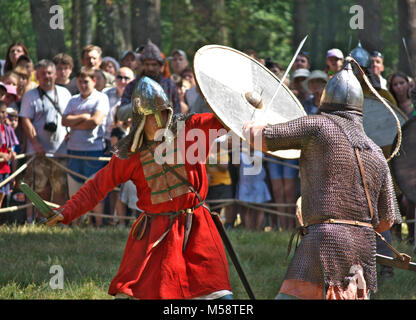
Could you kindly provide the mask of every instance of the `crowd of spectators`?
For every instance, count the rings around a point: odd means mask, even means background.
[[[33,153],[39,156],[28,167],[23,178],[45,199],[61,204],[107,163],[99,158],[111,156],[111,147],[130,132],[131,95],[140,77],[147,76],[157,81],[164,89],[172,104],[175,113],[198,113],[211,112],[198,89],[192,67],[184,50],[175,49],[167,57],[151,40],[140,48],[125,51],[120,58],[105,56],[99,46],[89,45],[82,49],[80,70],[74,70],[73,58],[65,53],[58,53],[52,60],[42,59],[35,64],[24,44],[17,42],[9,45],[1,72],[0,93],[1,151],[0,180],[6,179],[17,167],[16,154]],[[239,225],[252,230],[292,230],[296,225],[294,204],[300,195],[298,160],[282,160],[277,164],[261,153],[247,150],[262,159],[264,165],[260,174],[250,177],[244,176],[243,169],[247,162],[241,161],[239,165],[233,164],[231,155],[223,162],[206,163],[210,184],[208,200],[233,199],[255,203],[291,204],[275,208],[285,214],[279,215],[237,205],[224,207],[224,222],[227,229],[233,228]],[[308,115],[316,114],[324,87],[332,76],[342,68],[345,56],[341,50],[333,48],[326,52],[326,64],[319,69],[312,70],[309,52],[299,52],[289,76],[283,81],[301,103]],[[371,53],[371,65],[369,69],[379,83],[381,90],[390,91],[396,105],[409,119],[415,115],[416,96],[414,79],[401,72],[397,72],[384,78],[384,56],[378,51]],[[135,215],[140,209],[136,207],[137,196],[134,184],[127,183],[119,187],[121,191],[114,191],[92,211],[96,213],[109,212],[118,216]],[[261,63],[280,79],[285,71],[283,66],[276,61],[258,56],[254,49],[244,52]],[[404,214],[409,219],[414,219],[415,206],[400,193],[399,200]],[[7,207],[7,196],[19,186],[12,182],[0,189],[0,204]],[[91,223],[98,227],[108,224],[115,224],[95,215]],[[30,207],[27,211],[27,222],[31,223],[40,217]],[[409,241],[413,242],[414,224],[409,224]],[[53,155],[54,163],[45,159],[44,155]],[[243,160],[247,155],[242,151],[238,158]],[[65,172],[62,165],[71,171]],[[119,223],[126,222],[120,218]]]

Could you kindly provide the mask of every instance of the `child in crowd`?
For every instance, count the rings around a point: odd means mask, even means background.
[[[132,210],[133,216],[137,214],[139,210],[136,204],[138,200],[136,187],[133,182],[130,180],[125,183],[121,184],[119,197],[117,197],[116,207],[117,215],[123,217],[127,216],[127,209]],[[117,142],[123,138],[129,133],[131,125],[131,121],[130,117],[127,121],[122,122],[117,120],[117,118],[115,115],[114,123],[115,127],[111,130],[111,146],[114,146]],[[122,220],[118,222],[127,225],[127,220]]]
[[[36,79],[33,61],[32,62],[31,58],[26,55],[22,55],[17,59],[16,66],[26,69],[29,76],[29,80],[32,84],[30,85],[33,87],[37,85],[37,81]]]
[[[7,124],[7,106],[4,101],[0,101],[0,122],[1,126],[0,139],[0,182],[1,182],[8,178],[11,172],[9,162],[15,160],[16,154],[13,150],[13,147],[19,144],[18,140],[16,136],[12,127]],[[1,187],[0,188],[0,207],[1,207],[5,198],[10,192],[10,183],[8,183]]]
[[[17,128],[18,124],[18,114],[16,109],[9,107],[7,109],[8,119],[8,123],[14,130]]]
[[[2,76],[1,80],[4,85],[8,85],[13,86],[17,91],[18,84],[19,86],[20,79],[19,75],[13,71],[8,71]]]
[[[266,172],[263,165],[263,158],[264,156],[262,152],[257,150],[250,149],[245,150],[244,146],[240,156],[240,165],[239,180],[236,192],[236,199],[242,201],[255,203],[253,205],[269,202],[272,198],[266,182]],[[246,228],[252,230],[262,231],[264,227],[264,211],[260,209],[243,208],[243,207],[240,214]]]
[[[21,141],[24,139],[19,136],[20,130],[18,129],[19,125],[19,118],[17,109],[12,107],[8,107],[7,110],[8,119],[7,120],[7,124],[13,129],[19,143],[18,145],[14,145],[12,149],[15,154],[20,154],[22,151],[24,147],[24,142]],[[11,166],[12,164],[11,171],[13,172],[17,169],[18,165],[18,160],[14,161],[12,161]],[[21,176],[17,176],[15,180],[16,181],[15,185],[19,185],[20,177]]]
[[[67,152],[71,155],[85,157],[103,157],[105,153],[105,147],[104,134],[106,126],[106,119],[110,108],[107,95],[95,89],[96,82],[95,73],[93,69],[82,67],[77,76],[77,84],[81,94],[74,95],[69,101],[63,115],[62,124],[71,128],[67,144]],[[68,158],[68,168],[73,171],[87,178],[92,178],[98,170],[104,167],[105,162],[98,160],[87,160],[75,158]],[[83,179],[76,175],[68,174],[68,181],[69,197],[77,192],[85,182]],[[93,211],[102,214],[104,211],[104,203],[102,200]],[[96,226],[102,226],[102,218],[96,216]]]
[[[228,135],[217,138],[214,146],[210,151],[206,167],[209,185],[208,192],[206,200],[224,200],[233,198],[233,190],[232,181],[228,167],[230,158],[228,152]],[[225,207],[217,209],[224,218],[225,228],[231,229],[233,225],[228,225],[227,216],[232,215],[233,206],[225,206]]]

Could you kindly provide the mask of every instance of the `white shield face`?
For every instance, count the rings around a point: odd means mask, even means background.
[[[208,105],[226,127],[243,139],[242,126],[247,121],[254,120],[264,124],[274,124],[286,122],[306,115],[303,107],[294,95],[283,83],[276,94],[280,81],[275,75],[261,64],[244,53],[228,47],[216,45],[209,45],[203,47],[196,52],[194,60],[194,68],[196,80],[202,94]],[[279,158],[292,159],[299,158],[301,150],[282,150],[269,153]]]

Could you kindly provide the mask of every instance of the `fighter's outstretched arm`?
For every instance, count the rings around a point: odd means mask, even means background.
[[[108,192],[112,190],[117,186],[130,179],[134,170],[135,170],[134,161],[122,160],[114,156],[113,157],[110,162],[102,169],[96,173],[94,177],[86,182],[75,195],[60,208],[53,210],[59,214],[54,219],[50,220],[46,225],[54,225],[59,222],[66,224],[79,217],[87,212],[92,210],[102,199],[104,199]],[[139,163],[139,160],[134,159]]]
[[[301,149],[313,139],[317,138],[322,134],[321,129],[325,124],[325,122],[329,120],[321,116],[311,115],[313,116],[306,116],[286,122],[272,125],[267,125],[250,121],[245,123],[243,126],[243,134],[253,147],[264,152],[271,151],[293,149]]]

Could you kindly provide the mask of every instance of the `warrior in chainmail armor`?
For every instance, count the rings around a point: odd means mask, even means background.
[[[400,219],[389,168],[381,150],[364,132],[362,120],[363,92],[360,84],[353,72],[349,62],[328,82],[321,99],[320,114],[303,117],[285,123],[265,126],[251,122],[245,124],[243,129],[248,136],[263,136],[263,150],[270,151],[285,149],[300,149],[301,203],[301,211],[303,223],[301,243],[296,250],[277,298],[325,299],[351,299],[368,298],[369,291],[377,291],[376,266],[376,236],[374,230],[381,232],[388,229]],[[367,182],[368,198],[363,181],[363,172]],[[372,211],[368,208],[371,199]]]

